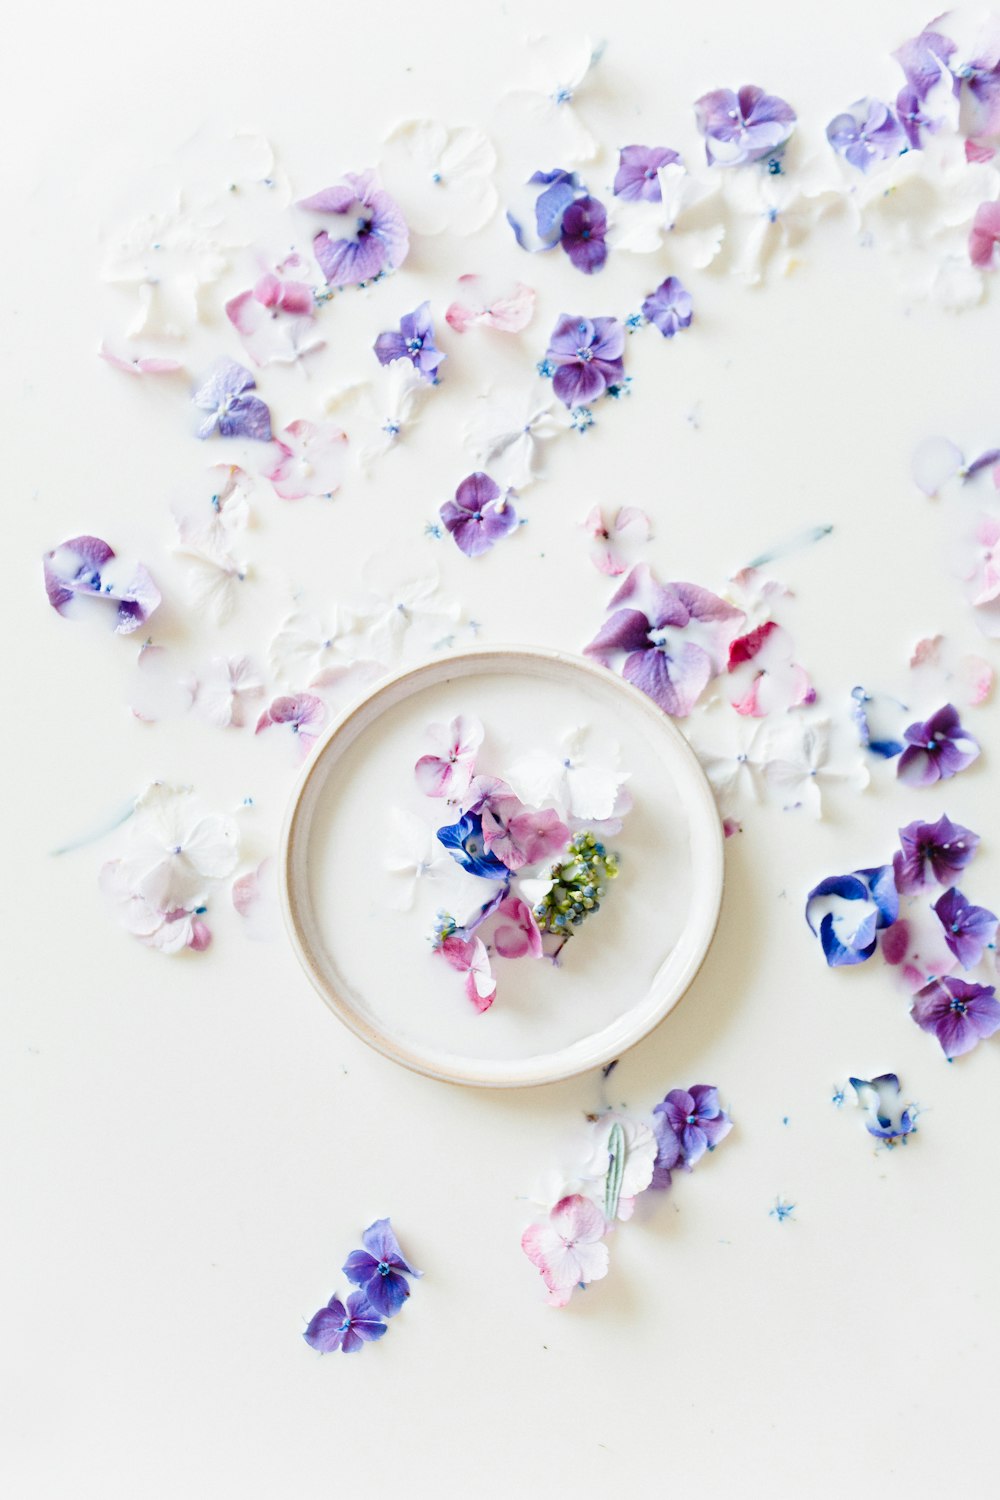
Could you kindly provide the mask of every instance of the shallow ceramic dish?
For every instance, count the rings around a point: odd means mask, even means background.
[[[383,682],[333,724],[310,758],[291,800],[279,855],[282,904],[295,952],[320,995],[342,1021],[382,1054],[431,1077],[474,1086],[511,1087],[545,1084],[602,1066],[647,1035],[671,1011],[692,983],[715,933],[723,887],[723,834],[711,789],[691,748],[673,723],[647,698],[601,665],[546,649],[493,647],[435,660]],[[428,722],[446,722],[458,712],[478,715],[488,730],[478,767],[501,776],[512,755],[558,745],[561,734],[583,726],[629,770],[633,806],[620,835],[607,840],[621,857],[622,871],[598,913],[567,946],[559,963],[496,959],[498,999],[484,1015],[467,1003],[457,976],[433,953],[419,915],[394,909],[385,857],[388,810],[396,805],[425,819],[432,840],[436,824],[453,821],[454,814],[417,791],[412,772]]]

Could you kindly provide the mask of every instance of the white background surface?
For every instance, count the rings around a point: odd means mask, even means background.
[[[145,951],[108,922],[95,883],[111,842],[53,861],[46,852],[134,794],[152,776],[191,782],[218,807],[257,795],[262,848],[279,820],[293,768],[264,742],[230,743],[192,720],[148,730],[124,709],[129,646],[59,618],[45,606],[38,557],[65,536],[93,530],[139,556],[171,587],[169,502],[192,459],[171,407],[97,364],[93,349],[109,327],[97,236],[126,188],[204,120],[267,132],[301,193],[371,161],[385,126],[417,112],[497,127],[501,90],[521,81],[524,31],[561,24],[552,0],[485,11],[387,1],[376,9],[113,5],[21,9],[4,49],[3,410],[6,536],[4,1165],[2,1487],[19,1500],[205,1497],[548,1496],[682,1492],[828,1497],[859,1485],[893,1498],[992,1493],[996,1394],[997,1043],[948,1068],[883,971],[829,974],[801,919],[802,895],[820,875],[888,858],[899,824],[944,811],[984,833],[974,891],[989,906],[1000,897],[991,781],[1000,747],[993,708],[974,715],[984,761],[940,798],[879,782],[818,825],[778,811],[751,813],[728,849],[729,880],[719,940],[677,1015],[619,1066],[611,1097],[646,1111],[670,1086],[716,1082],[739,1126],[718,1154],[612,1242],[612,1274],[561,1314],[543,1306],[539,1279],[518,1248],[531,1186],[600,1092],[594,1079],[509,1097],[457,1091],[405,1073],[364,1049],[326,1013],[284,945],[250,946],[230,924],[205,956],[174,962]],[[805,525],[833,520],[835,536],[780,569],[798,595],[789,624],[826,704],[839,713],[855,681],[904,691],[912,641],[936,630],[970,650],[979,638],[940,558],[943,524],[907,478],[913,442],[940,430],[973,449],[995,440],[995,306],[957,318],[898,298],[891,264],[859,251],[845,230],[821,238],[795,278],[759,291],[692,277],[698,323],[689,336],[635,355],[636,393],[578,446],[566,439],[530,500],[531,533],[473,567],[453,549],[438,554],[448,586],[485,622],[485,635],[579,648],[596,629],[608,588],[587,563],[575,523],[594,500],[642,502],[658,520],[650,556],[662,573],[716,587],[753,553]],[[577,4],[572,23],[610,41],[589,122],[606,144],[660,138],[694,156],[690,102],[707,88],[755,80],[789,98],[815,129],[858,95],[897,87],[888,51],[930,18],[913,3],[817,7],[722,0],[710,8]],[[433,512],[465,462],[431,437],[372,485],[273,527],[274,565],[335,597],[352,587],[376,509],[389,532]],[[315,1358],[299,1336],[365,1224],[388,1213],[425,1277],[388,1339],[357,1361]],[[834,1083],[894,1068],[927,1111],[910,1149],[875,1155],[856,1112],[830,1106]],[[587,283],[566,266],[522,264],[496,224],[505,265],[541,287],[538,345],[570,291],[584,312],[625,311],[653,282],[632,260]],[[381,327],[414,302],[419,268],[410,267],[369,315]],[[261,651],[279,616],[242,616],[245,646]],[[767,1216],[777,1193],[797,1204],[792,1223]],[[454,369],[440,396],[458,407],[464,388]],[[462,248],[430,251],[467,270]]]

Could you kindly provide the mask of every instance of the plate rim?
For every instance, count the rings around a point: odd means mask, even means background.
[[[511,643],[471,647],[451,655],[428,658],[379,679],[363,697],[347,705],[332,721],[311,751],[288,798],[278,849],[278,882],[284,928],[300,966],[332,1014],[354,1034],[381,1055],[425,1077],[460,1086],[504,1089],[541,1087],[592,1072],[634,1048],[660,1026],[690,990],[704,964],[718,929],[725,887],[724,831],[710,783],[691,744],[670,717],[625,678],[578,654],[557,648]],[[413,692],[420,691],[420,679],[467,664],[493,660],[516,668],[517,661],[526,659],[560,668],[570,667],[616,687],[678,745],[693,774],[693,781],[706,796],[715,816],[709,823],[716,833],[708,852],[712,862],[712,910],[701,940],[678,981],[668,989],[656,1013],[642,1022],[627,1042],[584,1063],[558,1064],[569,1048],[537,1055],[541,1061],[552,1059],[550,1068],[533,1076],[478,1074],[472,1069],[448,1068],[392,1039],[357,1013],[320,971],[301,921],[292,870],[296,841],[296,822],[307,792],[331,743],[356,716],[404,681],[414,682]]]

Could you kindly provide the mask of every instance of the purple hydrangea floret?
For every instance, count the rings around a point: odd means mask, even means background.
[[[641,312],[648,322],[654,324],[665,338],[672,338],[677,332],[690,326],[693,316],[693,303],[691,295],[677,277],[670,275],[643,302]]]
[[[712,165],[731,166],[746,164],[772,155],[780,150],[792,134],[796,121],[795,112],[785,100],[767,93],[757,86],[745,85],[735,92],[728,89],[715,90],[704,95],[695,102],[696,123],[705,140],[707,161]]]
[[[597,200],[588,195],[574,200],[566,209],[561,220],[560,244],[575,268],[587,274],[592,274],[602,268],[607,260],[608,248],[606,243],[607,221],[604,206]]]
[[[914,821],[899,830],[901,849],[892,857],[896,886],[900,893],[909,893],[929,884],[927,869],[929,865],[933,880],[940,885],[948,885],[956,880],[972,859],[980,842],[977,834],[943,816],[934,823]]]
[[[658,174],[661,167],[681,162],[678,152],[668,148],[630,145],[621,149],[619,165],[613,184],[613,194],[625,201],[662,202],[662,195]]]
[[[195,392],[193,399],[195,406],[207,413],[198,429],[198,437],[204,439],[216,432],[223,437],[244,437],[258,441],[270,441],[272,433],[269,409],[262,399],[249,393],[257,387],[254,377],[248,369],[231,360],[223,359],[218,363],[206,382]]]
[[[398,205],[379,185],[375,172],[367,171],[359,174],[345,173],[344,182],[324,190],[302,201],[300,206],[310,211],[340,216],[345,219],[345,234],[333,238],[326,230],[318,231],[313,242],[314,253],[328,285],[345,286],[366,283],[402,264],[409,250],[408,229]]]
[[[998,924],[997,916],[985,908],[974,905],[956,887],[951,887],[939,897],[933,908],[942,925],[945,941],[949,949],[966,970],[972,969],[980,962],[987,947],[995,942]]]
[[[925,722],[912,724],[904,732],[905,748],[897,763],[897,778],[912,786],[927,786],[956,775],[974,762],[980,754],[979,743],[961,725],[958,713],[953,705],[947,703]]]
[[[446,355],[435,344],[429,302],[425,301],[412,312],[401,316],[399,328],[381,333],[376,340],[374,350],[381,365],[386,365],[401,357],[410,360],[423,378],[431,384],[436,384],[438,380],[437,372]]]
[[[946,1056],[950,1059],[968,1052],[1000,1028],[1000,1004],[996,999],[994,987],[972,983],[957,977],[941,976],[933,979],[915,994],[910,1014],[920,1027],[936,1036]]]
[[[355,1292],[348,1296],[346,1307],[336,1296],[310,1320],[303,1337],[311,1347],[324,1354],[339,1350],[345,1353],[359,1352],[365,1342],[374,1341],[385,1335],[387,1328],[362,1292]]]
[[[343,1266],[343,1272],[353,1284],[359,1286],[376,1313],[387,1319],[396,1314],[411,1294],[407,1277],[418,1277],[423,1274],[409,1265],[403,1256],[389,1219],[385,1218],[376,1221],[365,1230],[362,1236],[363,1249],[352,1252]]]
[[[441,520],[461,550],[468,556],[477,556],[491,549],[495,543],[518,526],[518,518],[508,492],[503,493],[489,475],[477,471],[460,482],[454,498],[445,502],[440,509]]]
[[[624,326],[617,318],[609,317],[588,318],[564,314],[559,319],[550,337],[546,358],[554,367],[553,387],[558,398],[569,408],[588,402],[601,395],[609,385],[622,379],[624,374],[623,358],[625,338]]]
[[[672,1089],[653,1110],[655,1132],[659,1147],[658,1159],[689,1171],[706,1152],[713,1150],[732,1128],[732,1122],[720,1106],[717,1089],[711,1086],[693,1085],[690,1090]]]
[[[897,156],[908,146],[907,138],[902,125],[891,108],[880,100],[868,97],[858,101],[847,111],[836,116],[827,126],[826,133],[830,145],[852,166],[864,173],[879,163]]]

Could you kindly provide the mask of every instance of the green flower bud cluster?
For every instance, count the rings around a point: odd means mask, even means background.
[[[589,916],[598,911],[606,892],[606,883],[616,878],[619,872],[618,858],[589,830],[576,835],[560,862],[552,867],[550,873],[554,881],[552,888],[534,909],[534,914],[541,930],[567,937]]]

